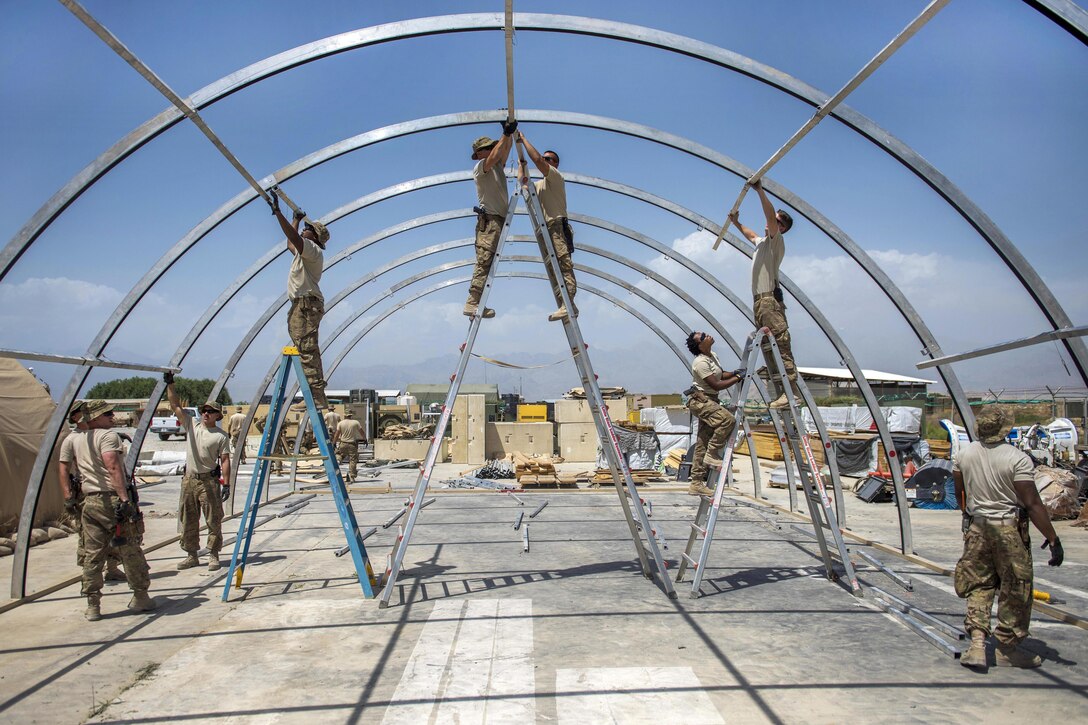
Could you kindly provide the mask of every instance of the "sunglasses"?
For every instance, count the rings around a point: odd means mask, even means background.
[[[112,410],[103,414],[104,416],[112,418],[116,415],[115,414]]]
[[[557,164],[559,163],[559,159],[555,157],[549,156],[544,156],[543,158],[547,161],[551,163]]]

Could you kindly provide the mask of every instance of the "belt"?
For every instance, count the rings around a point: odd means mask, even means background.
[[[97,495],[104,496],[109,496],[118,495],[113,491],[84,491],[83,494],[85,496],[93,496]]]
[[[493,214],[478,206],[473,207],[474,212],[481,216],[499,219],[504,219],[503,215]]]
[[[754,300],[757,301],[767,298],[774,298],[774,292],[768,292],[766,293],[759,293],[754,295]]]
[[[213,471],[209,471],[201,473],[197,472],[187,472],[186,476],[187,475],[194,477],[201,478],[213,478]]]
[[[989,518],[981,516],[972,516],[971,519],[972,523],[985,524],[1002,527],[1004,526],[1013,527],[1018,526],[1018,518]]]

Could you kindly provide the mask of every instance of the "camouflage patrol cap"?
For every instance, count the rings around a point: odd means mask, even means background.
[[[307,228],[313,230],[318,242],[323,245],[327,243],[330,238],[330,234],[327,228],[323,223],[316,221],[308,221],[305,223]]]
[[[101,416],[111,412],[115,409],[113,405],[103,400],[89,400],[84,403],[83,410],[83,421],[89,423]]]
[[[214,401],[206,401],[200,408],[200,412],[210,411],[216,413],[221,419],[223,416],[222,406]]]
[[[354,412],[351,410],[347,410],[345,413],[345,417],[350,418],[354,417]]]
[[[976,416],[977,435],[980,441],[984,443],[998,443],[1004,440],[1008,419],[1008,413],[1002,406],[992,405],[980,410]]]
[[[86,404],[84,400],[77,399],[73,403],[69,411],[68,416],[69,420],[70,420],[77,415],[81,415],[84,410]]]
[[[496,145],[498,141],[493,139],[488,136],[480,136],[472,143],[472,156],[469,158],[474,158],[476,153],[482,150],[488,149]]]

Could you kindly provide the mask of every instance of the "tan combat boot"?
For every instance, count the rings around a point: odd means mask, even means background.
[[[100,609],[100,595],[95,594],[87,596],[87,606],[84,613],[87,620],[92,622],[101,620],[102,617]]]
[[[1015,645],[1003,644],[999,642],[996,646],[995,651],[995,658],[997,666],[1024,668],[1032,668],[1039,667],[1042,663],[1042,659],[1037,655],[1026,651]]]
[[[548,321],[555,321],[566,320],[568,317],[568,313],[565,305],[562,305],[554,312],[548,315]]]
[[[221,568],[219,552],[217,551],[213,551],[209,553],[208,571],[216,571]]]
[[[776,410],[786,408],[790,405],[787,395],[783,393],[769,405],[770,408]]]
[[[116,582],[127,581],[127,577],[115,562],[109,562],[104,577],[105,581],[114,581]]]
[[[688,493],[689,495],[698,496],[713,496],[714,491],[701,482],[692,482],[689,486]]]
[[[984,672],[988,669],[985,647],[986,637],[984,632],[978,629],[974,629],[970,631],[971,639],[968,649],[961,654],[960,663],[961,665]]]
[[[466,303],[462,313],[466,316],[471,317],[476,316],[478,309],[478,305],[469,303]],[[495,316],[495,312],[493,309],[485,307],[481,315],[482,318],[487,319],[493,318]]]
[[[133,595],[128,604],[129,609],[137,612],[146,611],[151,611],[157,608],[157,604],[153,598],[149,597],[146,590],[136,590]]]
[[[177,564],[176,568],[179,570],[183,570],[195,567],[200,565],[200,561],[196,554],[190,553],[185,559]]]

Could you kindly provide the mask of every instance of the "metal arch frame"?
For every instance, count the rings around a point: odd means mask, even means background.
[[[1083,43],[1088,44],[1088,12],[1071,0],[1024,0],[1027,4],[1033,7],[1054,22],[1059,25]]]
[[[189,101],[197,111],[247,86],[294,67],[338,53],[380,43],[435,34],[504,29],[503,17],[493,13],[431,17],[397,22],[351,31],[306,44],[254,63],[211,84],[191,95]],[[936,191],[979,232],[1032,297],[1054,329],[1072,326],[1071,320],[1036,271],[997,226],[949,180],[910,147],[861,114],[842,103],[830,115],[886,151]],[[741,73],[818,108],[829,96],[789,75],[723,48],[682,36],[642,26],[574,16],[521,13],[514,16],[515,25],[521,30],[571,33],[624,41],[681,54]],[[173,106],[138,127],[85,168],[49,200],[0,252],[0,280],[47,225],[89,186],[128,155],[185,117]],[[1044,14],[1084,41],[1085,17],[1073,12],[1076,6],[1064,0],[1041,0],[1042,7],[1027,0]],[[1083,380],[1088,384],[1088,347],[1081,339],[1071,338],[1063,341]],[[942,350],[926,347],[938,358]],[[288,178],[274,176],[269,184]]]

